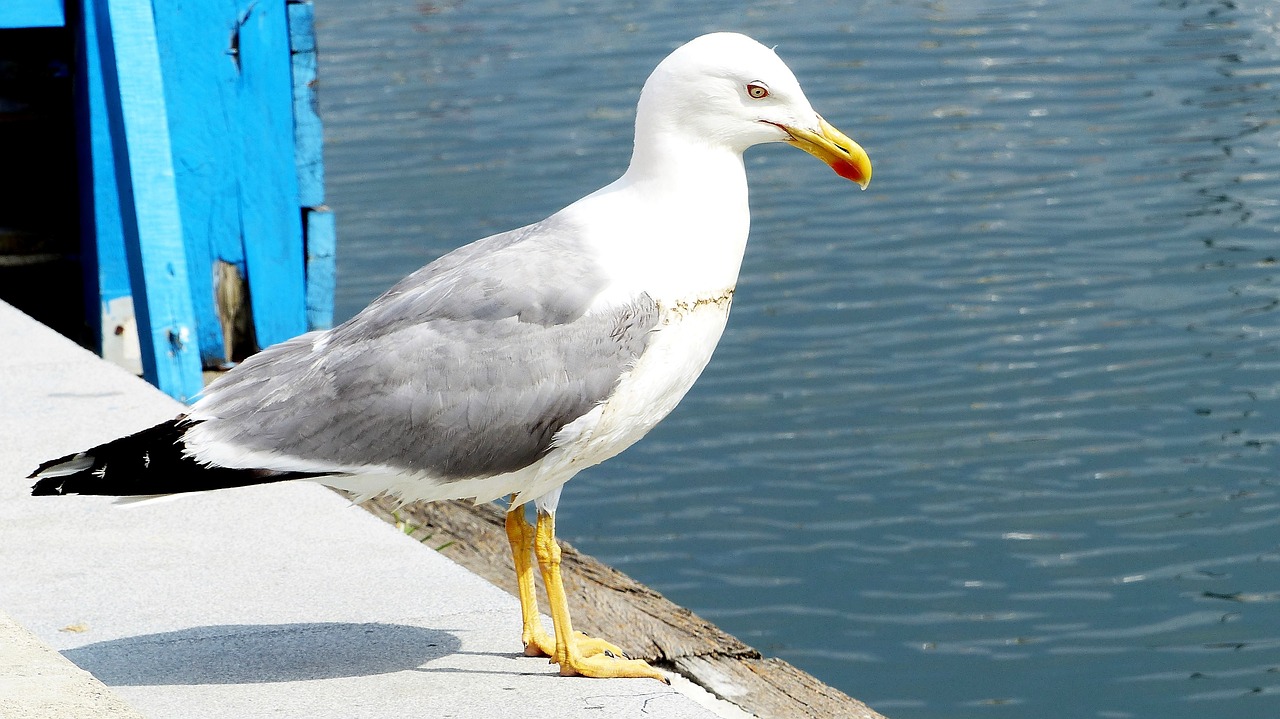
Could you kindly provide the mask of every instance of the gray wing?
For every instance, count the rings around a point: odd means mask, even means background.
[[[588,305],[605,284],[602,275],[585,248],[576,241],[577,229],[554,217],[523,228],[495,235],[456,249],[404,278],[350,321],[335,330],[335,334],[354,333],[362,337],[394,331],[409,325],[437,319],[477,320],[515,317],[522,321],[547,325],[569,322],[582,315]]]
[[[583,314],[604,282],[588,255],[563,238],[572,234],[540,224],[483,240],[444,257],[403,280],[357,316],[329,332],[307,334],[258,353],[211,387],[193,412],[205,440],[228,442],[245,449],[283,454],[327,465],[375,465],[425,472],[445,480],[489,476],[527,467],[548,451],[555,433],[611,395],[620,377],[642,353],[659,318],[656,304],[645,294],[607,314]]]

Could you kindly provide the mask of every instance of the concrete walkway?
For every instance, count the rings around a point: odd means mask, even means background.
[[[519,654],[519,606],[514,598],[324,488],[307,483],[245,488],[127,506],[115,506],[109,497],[29,497],[26,476],[39,462],[138,430],[178,413],[180,406],[146,384],[74,345],[5,304],[0,302],[0,537],[0,609],[39,640],[0,622],[0,703],[5,717],[131,717],[129,705],[148,718],[357,717],[734,717],[737,708],[716,702],[692,686],[677,691],[650,680],[595,680],[559,677],[548,661]],[[42,710],[38,697],[67,692],[79,681],[93,710]],[[109,692],[47,651],[40,641],[103,682]]]

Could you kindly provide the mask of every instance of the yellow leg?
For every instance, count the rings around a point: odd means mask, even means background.
[[[553,656],[555,645],[554,640],[542,627],[538,610],[533,570],[532,552],[534,541],[534,527],[527,522],[524,507],[517,507],[507,513],[505,526],[512,552],[518,583],[518,591],[522,613],[522,639],[525,654],[531,656]]]
[[[534,548],[546,587],[555,633],[555,645],[551,660],[558,664],[562,675],[579,675],[591,677],[621,677],[652,678],[669,684],[669,680],[660,672],[641,660],[622,658],[621,653],[610,649],[590,654],[584,653],[583,640],[573,632],[561,572],[561,550],[555,540],[554,515],[539,511],[535,531]],[[599,642],[597,646],[613,647],[606,642]]]
[[[555,639],[543,629],[538,610],[533,570],[533,551],[535,532],[534,527],[527,522],[522,507],[508,512],[505,525],[516,569],[518,590],[522,612],[522,641],[526,655],[553,657],[555,650]],[[576,642],[581,653],[588,656],[608,652],[616,656],[626,657],[622,650],[606,641],[589,637],[578,631]]]

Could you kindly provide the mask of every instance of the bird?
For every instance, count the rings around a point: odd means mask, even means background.
[[[208,385],[186,412],[155,427],[44,463],[31,474],[33,495],[105,495],[141,497],[213,490],[273,482],[308,480],[351,492],[358,500],[382,495],[401,502],[471,499],[479,503],[507,499],[505,527],[516,569],[525,654],[548,656],[564,676],[666,678],[662,672],[604,639],[574,632],[563,584],[554,521],[563,485],[583,469],[607,460],[639,440],[675,408],[706,366],[725,328],[749,232],[748,191],[743,152],[754,145],[784,142],[808,152],[865,190],[873,171],[866,151],[816,113],[792,71],[772,49],[740,33],[717,32],[694,38],[668,54],[645,81],[638,99],[632,157],[620,178],[544,219],[455,249],[405,277],[352,318],[331,329],[310,332],[259,351]],[[546,586],[552,630],[542,627],[535,590],[535,562]]]

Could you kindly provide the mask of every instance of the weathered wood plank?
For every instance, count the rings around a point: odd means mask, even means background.
[[[823,683],[811,675],[778,658],[730,658],[719,655],[680,657],[674,662],[678,671],[712,693],[749,711],[761,719],[777,719],[839,717],[845,719],[884,719],[881,715],[866,705]]]
[[[763,719],[848,717],[859,719],[884,719],[870,708],[781,660],[762,657],[759,652],[631,578],[562,542],[565,583],[576,629],[608,639],[635,656],[675,670],[712,692]],[[477,505],[467,502],[440,502],[396,507],[394,502],[376,498],[361,505],[376,515],[401,526],[410,534],[510,593],[515,594],[514,569],[506,539],[501,508],[491,504]],[[539,581],[540,598],[545,609],[545,594]]]
[[[201,343],[206,365],[234,358],[223,337],[234,336],[212,319],[239,314],[237,309],[222,307],[213,299],[222,296],[209,268],[236,268],[240,280],[248,283],[257,346],[269,345],[306,330],[302,232],[292,151],[292,96],[283,0],[261,4],[247,0],[188,2],[158,18],[170,101],[178,110],[172,120],[176,151],[182,160],[179,175],[189,245],[200,256],[193,258],[192,291],[205,322],[201,329]],[[235,356],[254,349],[236,347]]]
[[[242,177],[240,198],[244,244],[257,345],[267,347],[306,331],[306,285],[302,227],[294,147],[293,95],[288,25],[285,2],[245,1],[238,28],[239,46],[238,106],[246,115],[239,129]]]
[[[306,330],[305,265],[293,143],[293,103],[285,1],[227,0],[174,0],[157,19],[171,119],[183,214],[191,260],[192,294],[201,318],[200,343],[205,364],[215,365],[250,352],[256,347],[226,347],[225,337],[236,336],[216,319],[239,315],[239,309],[218,306],[220,294],[212,267],[224,268],[216,277],[229,278],[228,266],[237,269],[240,281],[247,281],[257,347],[274,344]]]
[[[142,353],[144,377],[167,393],[185,402],[201,389],[201,369],[195,337],[195,317],[188,288],[187,271],[159,54],[150,0],[99,0],[94,13],[101,62],[106,112],[112,144],[119,203]]]
[[[219,307],[218,281],[227,279],[226,265],[233,267],[242,278],[246,273],[238,197],[239,180],[237,132],[240,119],[234,111],[236,60],[229,52],[238,9],[235,3],[224,0],[201,2],[176,1],[164,4],[166,11],[156,15],[156,30],[163,66],[166,98],[172,112],[168,122],[176,160],[176,176],[188,255],[190,291],[199,322],[198,339],[203,366],[217,366],[232,360],[236,349],[225,343],[230,334],[218,318],[236,315],[235,308]],[[241,355],[257,348],[241,347]]]

